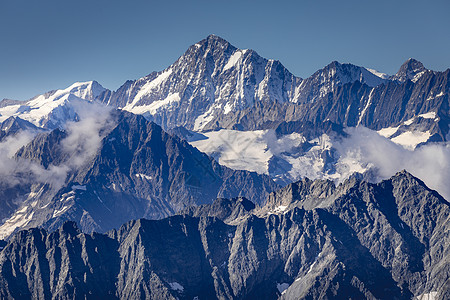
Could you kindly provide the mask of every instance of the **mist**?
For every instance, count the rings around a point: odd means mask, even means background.
[[[79,121],[69,121],[66,125],[66,129],[68,136],[63,140],[61,142],[63,150],[71,158],[67,160],[66,165],[72,170],[80,167],[88,161],[93,158],[100,146],[102,140],[113,126],[114,125],[114,121],[111,115],[112,108],[104,105],[93,102],[94,103],[82,102],[75,102],[73,106],[76,112],[79,117]]]
[[[377,181],[389,178],[399,171],[404,169],[413,175],[421,179],[428,187],[437,191],[446,199],[450,200],[450,187],[449,183],[450,173],[450,145],[447,143],[437,143],[420,146],[413,151],[408,150],[386,138],[381,136],[376,132],[363,127],[347,128],[346,131],[350,136],[334,143],[334,145],[340,156],[337,167],[339,173],[348,175],[354,171],[362,171],[371,168],[376,170],[376,177],[372,180]]]
[[[112,128],[114,124],[111,114],[112,108],[94,102],[78,101],[73,101],[71,105],[78,117],[78,121],[68,121],[65,125],[64,129],[68,136],[61,141],[62,150],[67,158],[62,164],[56,165],[51,165],[47,168],[33,161],[24,159],[15,159],[14,154],[22,147],[28,145],[37,134],[33,131],[23,131],[13,136],[6,137],[0,144],[0,184],[8,186],[14,186],[20,184],[47,183],[57,190],[64,185],[68,174],[82,166],[94,157],[101,144],[103,138]]]

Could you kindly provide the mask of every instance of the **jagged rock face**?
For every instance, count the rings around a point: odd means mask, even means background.
[[[135,81],[128,81],[108,98],[104,96],[103,101],[109,105],[144,115],[169,130],[181,126],[189,130],[204,131],[223,129],[251,130],[284,128],[280,132],[301,132],[316,137],[328,130],[331,123],[335,128],[362,125],[376,130],[392,126],[397,126],[421,114],[434,113],[436,117],[420,124],[409,124],[408,131],[431,131],[431,141],[445,141],[448,133],[449,113],[448,99],[450,71],[436,72],[428,70],[418,61],[410,59],[402,65],[398,73],[390,77],[362,67],[334,62],[305,79],[295,77],[277,61],[263,59],[251,50],[239,50],[218,36],[211,36],[190,47],[173,65],[163,71],[154,73]]]
[[[34,229],[20,232],[11,240],[10,245],[0,256],[2,277],[0,281],[0,294],[2,299],[110,299],[115,297],[115,277],[121,260],[117,251],[118,246],[117,241],[111,239],[104,235],[96,234],[89,235],[81,234],[74,223],[66,223],[59,230],[49,234],[44,230]],[[13,261],[7,259],[14,257]],[[23,245],[28,245],[24,249]]]
[[[243,217],[248,215],[256,207],[254,203],[242,197],[232,199],[220,198],[216,199],[213,203],[196,206],[192,206],[185,209],[176,214],[188,215],[194,217],[214,217],[219,219],[227,223],[232,223],[238,221]]]
[[[16,134],[20,132],[21,131],[39,131],[39,129],[34,125],[33,124],[18,117],[10,117],[1,123],[0,124],[0,141],[1,141],[3,137]]]
[[[269,129],[274,129],[284,134],[295,132],[299,132],[312,138],[328,131],[331,123],[339,133],[339,127],[354,127],[360,125],[376,130],[389,127],[403,126],[405,130],[399,130],[398,134],[404,131],[430,131],[433,141],[446,141],[448,132],[449,116],[448,91],[450,90],[450,69],[445,72],[427,72],[416,82],[407,81],[400,84],[394,81],[389,81],[375,87],[371,87],[358,81],[336,86],[329,93],[310,102],[280,104],[276,103],[257,103],[253,107],[236,112],[218,116],[216,120],[204,126],[203,130],[216,130],[222,128],[242,130]],[[416,117],[431,112],[435,116],[426,119]]]
[[[414,59],[410,58],[403,64],[399,70],[395,75],[391,77],[391,79],[396,80],[400,82],[404,82],[408,80],[414,81],[414,82],[418,80],[422,75],[428,71],[429,72],[423,65],[422,63]]]
[[[27,189],[32,191],[22,199],[20,206],[25,210],[19,215],[27,220],[21,227],[42,226],[49,229],[55,229],[68,220],[76,221],[84,232],[105,232],[133,219],[143,218],[156,219],[168,216],[189,206],[210,203],[217,197],[230,197],[244,196],[257,203],[261,203],[266,199],[267,195],[278,187],[269,177],[246,171],[235,171],[222,166],[184,141],[165,132],[157,125],[141,116],[128,113],[114,113],[111,118],[116,119],[116,124],[105,132],[99,148],[94,154],[81,165],[69,170],[62,186],[56,188],[46,183],[33,183]],[[16,160],[30,160],[47,170],[67,168],[68,164],[72,158],[63,146],[67,133],[57,129],[48,134],[40,134],[29,144],[16,153]],[[13,226],[12,221],[3,226]]]
[[[115,92],[107,90],[94,81],[77,83],[63,90],[53,91],[36,97],[28,101],[14,102],[7,100],[0,101],[0,122],[10,116],[19,116],[35,125],[52,129],[63,126],[65,121],[78,119],[72,104],[78,101],[100,101],[114,107],[141,114],[168,130],[182,126],[189,130],[206,131],[226,128],[242,130],[277,129],[281,133],[297,132],[319,136],[331,127],[345,127],[361,125],[377,130],[382,128],[404,126],[406,121],[408,128],[399,128],[398,135],[405,131],[430,132],[430,141],[447,141],[449,117],[448,95],[450,88],[449,81],[450,71],[438,72],[428,70],[418,61],[410,59],[403,64],[395,75],[389,76],[358,66],[333,62],[305,79],[294,76],[279,62],[260,57],[255,51],[238,49],[220,37],[211,35],[188,49],[176,62],[161,72],[154,72],[135,81],[128,81]],[[424,114],[435,114],[424,122],[418,117]]]
[[[337,87],[345,84],[357,82],[363,83],[370,87],[374,87],[386,82],[385,79],[376,75],[364,68],[349,64],[341,64],[336,61],[334,61],[322,69],[316,72],[308,78],[304,80],[297,89],[297,96],[291,101],[297,103],[314,102],[317,98],[322,98],[335,91]]]
[[[278,61],[268,60],[261,57],[253,50],[239,50],[226,41],[216,36],[212,35],[192,46],[172,65],[162,72],[156,72],[135,81],[128,81],[109,98],[104,100],[107,104],[136,113],[142,113],[147,117],[153,120],[164,128],[173,128],[177,126],[183,126],[189,129],[199,129],[218,115],[251,107],[256,101],[273,102],[285,102],[292,99],[295,88],[301,80],[289,73]]]
[[[342,227],[351,233],[356,242],[367,250],[369,255],[391,273],[392,278],[399,286],[404,288],[404,295],[408,294],[419,295],[433,291],[438,291],[442,293],[448,289],[448,270],[450,263],[445,250],[440,246],[450,242],[443,232],[448,231],[449,203],[442,198],[437,193],[426,188],[423,183],[406,172],[402,172],[390,179],[377,184],[369,184],[353,178],[342,185],[334,187],[333,183],[325,181],[316,181],[312,182],[307,180],[291,185],[271,195],[266,206],[259,212],[263,215],[274,210],[279,212],[290,213],[293,207],[314,211],[319,209],[331,214],[328,219],[340,223]]]
[[[153,221],[144,220],[132,221],[106,235],[88,235],[77,232],[70,222],[57,232],[49,234],[42,230],[33,229],[21,232],[12,239],[0,254],[0,292],[3,297],[18,297],[17,290],[24,297],[51,297],[72,298],[75,290],[80,298],[106,295],[123,299],[151,298],[156,299],[209,299],[213,298],[226,299],[322,299],[327,298],[408,299],[430,293],[443,300],[448,293],[449,265],[448,237],[450,208],[448,202],[408,173],[403,172],[379,184],[370,184],[354,178],[337,187],[326,181],[303,181],[289,186],[272,195],[266,206],[257,211],[251,210],[233,226],[207,214],[219,215],[217,209],[225,208],[225,217],[231,208],[241,206],[244,199],[236,199],[229,202],[222,200],[196,211],[201,218],[181,215]],[[62,274],[56,282],[54,274]],[[92,282],[99,288],[92,288]]]
[[[67,133],[59,129],[56,129],[48,133],[41,133],[36,136],[29,144],[21,148],[16,152],[15,157],[18,159],[27,159],[40,164],[45,168],[48,168],[51,164],[55,165],[59,165],[67,160],[69,155],[63,151],[61,141],[67,137]]]

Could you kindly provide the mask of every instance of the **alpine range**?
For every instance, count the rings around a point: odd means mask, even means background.
[[[398,72],[390,75],[360,66],[333,61],[307,78],[296,77],[278,61],[262,57],[254,50],[237,48],[219,36],[211,35],[191,46],[169,67],[141,78],[127,81],[113,92],[95,81],[81,82],[25,100],[3,99],[0,105],[0,299],[450,299],[450,68],[442,72],[431,70],[413,58],[398,63]]]

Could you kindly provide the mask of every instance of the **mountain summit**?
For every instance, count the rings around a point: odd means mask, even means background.
[[[282,127],[281,132],[291,132],[303,128],[319,134],[325,131],[326,124],[332,123],[342,127],[361,125],[377,130],[404,122],[419,114],[425,114],[430,112],[431,107],[438,107],[439,103],[421,104],[426,99],[430,99],[437,95],[446,95],[443,89],[446,79],[444,73],[427,71],[420,62],[410,59],[402,66],[397,74],[391,77],[373,70],[351,64],[334,61],[322,69],[305,79],[292,75],[279,61],[262,58],[254,50],[237,48],[221,37],[211,34],[205,39],[189,47],[185,53],[173,64],[163,71],[155,72],[137,80],[127,82],[109,97],[102,99],[108,105],[143,115],[166,129],[172,129],[181,126],[189,130],[200,131],[227,129],[252,130]],[[427,75],[428,85],[403,86],[408,79],[415,83],[423,75]],[[446,135],[444,126],[444,132],[434,130],[442,141]],[[399,108],[405,101],[409,103],[404,110]],[[444,99],[435,97],[438,102]],[[426,98],[418,97],[424,93]]]
[[[214,35],[210,35],[205,39],[193,45],[171,66],[160,72],[155,72],[135,81],[128,81],[113,94],[106,102],[110,105],[135,113],[140,113],[166,128],[181,126],[191,129],[199,130],[219,115],[226,114],[251,107],[258,101],[285,102],[292,100],[296,86],[302,81],[293,75],[277,61],[262,58],[255,51],[238,49],[223,39]]]
[[[400,68],[399,70],[393,77],[394,80],[398,80],[400,82],[405,82],[406,80],[410,80],[414,82],[418,80],[427,70],[420,61],[418,61],[412,58],[409,58]]]
[[[95,101],[99,101],[109,97],[111,92],[103,87],[96,81],[89,81],[85,82],[77,82],[64,89],[50,91],[41,95],[36,96],[27,101],[18,101],[4,100],[5,105],[0,105],[0,122],[4,121],[9,117],[19,117],[37,126],[52,129],[65,126],[63,125],[69,120],[74,120],[78,119],[73,106],[75,102]]]

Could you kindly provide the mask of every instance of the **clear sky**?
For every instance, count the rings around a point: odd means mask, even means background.
[[[191,45],[213,33],[224,38],[237,47],[254,49],[263,57],[280,60],[293,74],[305,78],[332,61],[348,62],[391,74],[395,73],[407,58],[412,57],[422,61],[427,68],[441,71],[450,67],[450,1],[446,0],[386,0],[367,1],[325,0],[297,1],[195,0],[184,1],[94,0],[0,0],[0,99],[6,98],[23,100],[52,89],[64,88],[76,81],[96,80],[107,88],[115,90],[128,79],[135,79],[165,68],[175,61]]]

